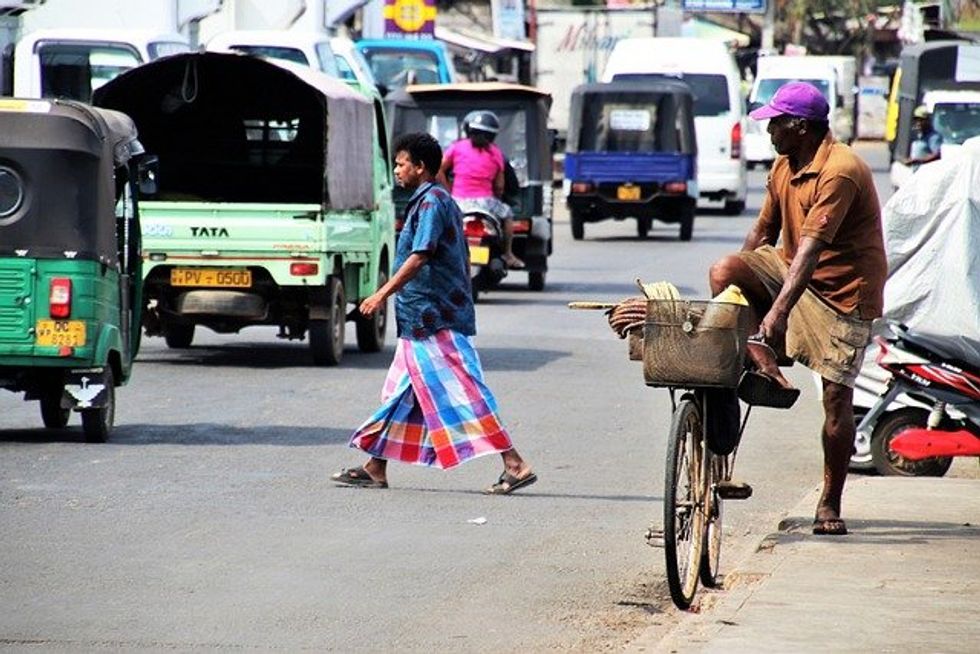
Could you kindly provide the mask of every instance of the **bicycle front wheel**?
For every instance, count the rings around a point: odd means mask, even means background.
[[[669,590],[676,606],[686,610],[693,600],[697,587],[704,543],[705,529],[706,474],[703,441],[703,420],[700,406],[693,396],[687,395],[680,400],[673,415],[668,441],[664,501],[664,546]]]

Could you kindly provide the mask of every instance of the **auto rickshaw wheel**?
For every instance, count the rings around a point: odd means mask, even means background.
[[[186,349],[191,346],[195,333],[195,324],[167,322],[164,327],[164,336],[167,346],[172,349]]]
[[[724,207],[724,214],[731,216],[739,216],[744,212],[746,205],[745,200],[726,200]]]
[[[326,311],[327,315],[325,319],[319,318],[309,320],[308,330],[311,352],[315,365],[334,366],[341,362],[344,346],[346,310],[346,302],[342,283],[337,277],[330,277],[327,281],[326,295],[327,306],[320,308]]]
[[[378,352],[383,348],[385,339],[387,320],[387,303],[383,308],[371,316],[364,316],[357,310],[355,320],[357,344],[361,352],[370,353]],[[381,288],[388,280],[388,275],[383,268],[388,264],[384,263],[378,275],[377,289]]]
[[[546,273],[543,271],[528,272],[528,286],[531,291],[544,291],[546,280]]]
[[[570,209],[570,220],[572,236],[574,240],[582,240],[584,237],[584,217],[580,212],[574,209]]]
[[[111,367],[107,367],[105,374],[106,394],[105,406],[100,408],[84,409],[80,411],[82,420],[83,431],[86,442],[93,443],[105,443],[114,425],[115,399],[115,390],[114,375]]]
[[[681,241],[691,241],[693,234],[693,227],[695,216],[695,209],[692,205],[684,211],[680,221],[680,232],[679,236]]]
[[[637,236],[641,239],[645,239],[648,237],[652,224],[652,218],[648,217],[637,217]]]
[[[66,427],[69,420],[70,410],[61,408],[60,402],[63,389],[59,388],[46,392],[40,397],[40,407],[42,419],[44,426],[49,429],[62,429]]]

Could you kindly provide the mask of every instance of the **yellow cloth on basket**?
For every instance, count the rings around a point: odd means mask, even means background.
[[[747,306],[750,305],[739,287],[733,284],[732,284],[710,300],[714,302],[721,302]]]

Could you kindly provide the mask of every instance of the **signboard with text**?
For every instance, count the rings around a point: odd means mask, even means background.
[[[681,4],[684,11],[697,12],[724,12],[747,13],[766,13],[767,0],[682,0]]]
[[[435,0],[385,0],[383,13],[384,19],[384,38],[434,39],[435,20],[437,12]]]

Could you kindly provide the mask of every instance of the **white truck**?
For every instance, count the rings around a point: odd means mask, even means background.
[[[856,60],[851,56],[789,56],[775,55],[758,58],[756,75],[748,99],[752,109],[767,103],[778,88],[787,82],[802,81],[813,84],[824,94],[830,106],[830,121],[832,133],[837,140],[849,143],[854,140],[854,124],[856,89]],[[768,121],[757,121],[751,120],[747,122],[744,140],[747,161],[750,167],[758,163],[769,164],[776,158],[767,131]]]
[[[536,11],[537,16],[536,35],[536,56],[537,86],[548,91],[553,97],[548,126],[558,131],[559,142],[564,143],[567,130],[571,92],[578,85],[599,80],[610,53],[620,39],[632,37],[655,36],[655,16],[651,10],[610,10],[603,7],[590,8],[582,7],[539,7]]]

